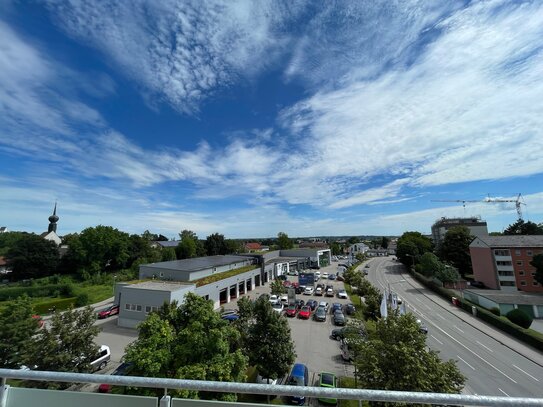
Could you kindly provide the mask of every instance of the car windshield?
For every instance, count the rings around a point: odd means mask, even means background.
[[[305,307],[302,307],[301,312],[307,312],[311,309],[307,306],[303,306]]]
[[[323,385],[330,386],[334,386],[334,376],[330,374],[326,374],[324,373],[322,374],[321,375],[321,384]]]
[[[293,377],[291,376],[289,380],[289,385],[298,386],[302,386],[304,385],[304,381],[303,377]]]
[[[274,304],[273,307],[275,309],[282,309],[282,304],[278,303],[276,304]]]

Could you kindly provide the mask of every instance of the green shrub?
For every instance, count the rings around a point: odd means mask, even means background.
[[[31,297],[49,297],[53,296],[59,291],[64,297],[69,297],[73,296],[73,286],[70,290],[69,284],[45,284],[45,285],[9,287],[0,289],[0,301],[5,301],[17,298],[22,295],[25,294]]]
[[[514,309],[512,310],[506,314],[507,319],[508,319],[515,324],[520,326],[523,328],[528,329],[532,323],[533,322],[533,318],[520,309]]]
[[[501,314],[500,309],[496,307],[494,307],[489,310],[489,311],[495,315],[498,316],[502,315]]]
[[[89,304],[89,295],[86,293],[79,293],[81,294],[77,295],[75,303],[76,307],[81,307],[86,305]]]

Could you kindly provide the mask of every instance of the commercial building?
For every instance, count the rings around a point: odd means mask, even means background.
[[[535,269],[530,263],[535,255],[543,252],[543,235],[521,236],[516,235],[512,236],[491,236],[477,237],[470,245],[470,252],[475,279],[482,282],[489,288],[510,291],[543,292],[543,287],[535,279]]]
[[[479,237],[482,236],[488,236],[488,230],[486,221],[481,220],[479,217],[461,218],[450,218],[442,217],[433,224],[431,229],[432,233],[432,240],[437,247],[443,240],[448,230],[457,226],[466,226],[470,231],[471,235]]]
[[[490,310],[495,308],[499,309],[501,315],[505,315],[510,311],[514,309],[520,309],[533,318],[543,318],[543,296],[535,293],[527,293],[519,291],[513,292],[498,290],[481,290],[469,289],[463,291],[463,297],[468,300],[485,308]]]

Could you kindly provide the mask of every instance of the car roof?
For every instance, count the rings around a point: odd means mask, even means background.
[[[323,385],[329,386],[333,386],[335,382],[336,375],[332,373],[326,372],[322,372],[320,375],[320,384]]]
[[[293,367],[291,373],[292,376],[302,376],[305,374],[305,370],[307,369],[305,365],[300,363],[296,363]]]

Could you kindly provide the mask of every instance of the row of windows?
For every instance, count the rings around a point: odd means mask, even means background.
[[[510,251],[506,249],[495,249],[493,253],[497,256],[510,256]],[[515,254],[516,256],[520,256],[522,253],[520,249],[515,249]],[[532,250],[527,250],[526,253],[527,256],[533,256],[533,254]]]
[[[142,305],[138,304],[132,304],[126,303],[125,305],[125,309],[131,311],[142,312],[143,308]],[[145,306],[145,313],[147,314],[153,311],[157,311],[159,307],[155,306]]]
[[[496,261],[496,264],[499,266],[511,266],[512,264],[512,262],[510,261]]]
[[[514,276],[514,272],[512,271],[507,271],[501,270],[499,271],[498,272],[499,276]]]
[[[521,286],[527,286],[527,282],[525,280],[521,280],[521,282],[520,280]],[[537,281],[533,281],[532,284],[534,286],[539,286],[539,283]]]
[[[500,281],[500,286],[515,286],[515,282],[511,281]]]
[[[526,275],[524,270],[520,270],[519,272],[519,276],[524,276]],[[536,273],[535,272],[531,272],[531,276],[534,277],[535,277]]]

